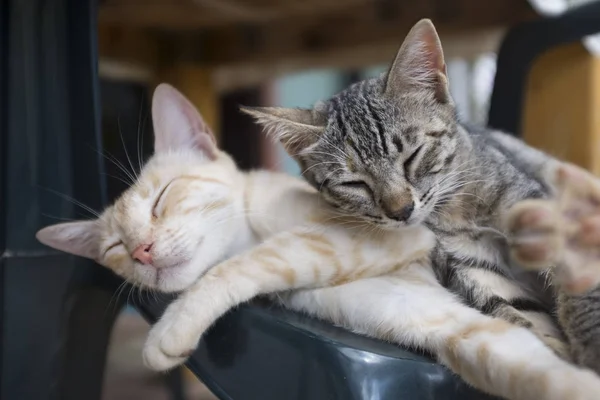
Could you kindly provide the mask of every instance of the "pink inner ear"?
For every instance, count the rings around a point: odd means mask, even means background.
[[[155,152],[177,149],[194,148],[205,154],[209,158],[214,160],[217,156],[216,140],[211,130],[194,106],[179,92],[168,84],[160,84],[154,92],[152,109],[155,132]]]
[[[446,67],[443,56],[443,52],[440,46],[438,37],[435,31],[428,27],[423,30],[420,36],[425,54],[423,54],[428,66],[435,71],[446,75]]]
[[[178,101],[182,111],[186,118],[189,122],[194,128],[196,138],[200,136],[204,137],[208,137],[213,144],[216,144],[216,140],[214,135],[211,129],[191,102],[186,98],[179,92],[177,92],[178,96]]]

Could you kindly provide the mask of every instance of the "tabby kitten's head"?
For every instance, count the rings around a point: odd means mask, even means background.
[[[413,27],[398,52],[387,74],[355,84],[325,102],[317,103],[314,109],[258,108],[243,108],[280,140],[289,154],[297,160],[304,171],[304,176],[319,190],[327,201],[344,212],[360,216],[371,222],[390,228],[422,222],[448,194],[453,184],[452,174],[461,161],[456,155],[459,139],[457,116],[449,92],[445,65],[440,41],[431,20],[422,20]]]
[[[137,286],[168,292],[181,290],[192,284],[204,271],[224,257],[235,235],[243,210],[239,173],[233,161],[216,147],[214,137],[193,105],[171,86],[161,83],[153,95],[152,113],[155,135],[154,154],[142,170],[136,182],[95,220],[69,222],[46,227],[37,233],[38,241],[56,249],[95,260]]]

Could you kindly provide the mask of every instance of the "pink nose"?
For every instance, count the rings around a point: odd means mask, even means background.
[[[150,252],[151,248],[152,248],[152,244],[142,244],[137,247],[132,253],[132,257],[140,262],[145,265],[152,264],[152,256]]]

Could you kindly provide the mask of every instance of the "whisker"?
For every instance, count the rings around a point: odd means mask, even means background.
[[[301,174],[301,176],[304,176],[304,174],[311,170],[311,169],[320,165],[330,164],[341,165],[341,163],[336,161],[332,162],[323,162],[317,163],[304,170]]]
[[[75,219],[71,218],[59,217],[44,213],[39,213],[42,215],[49,218],[58,220],[62,221],[69,222],[75,221]]]
[[[67,195],[54,190],[49,188],[47,188],[41,187],[44,189],[66,200],[88,212],[97,218],[100,218],[100,213],[96,211],[90,207],[79,201]]]
[[[320,186],[318,191],[321,192],[322,187],[329,178],[332,175],[338,171],[345,169],[342,167],[343,168],[339,168],[332,171],[328,174],[326,176]]]
[[[143,139],[143,130],[145,126],[144,127],[140,126],[142,125],[142,115],[144,99],[143,95],[141,101],[140,99],[140,104],[138,116],[138,122],[136,142],[136,146],[138,162],[139,170],[140,172],[142,169],[142,159],[141,155],[143,150],[140,146],[140,135],[142,135],[142,141]]]
[[[106,150],[102,152],[90,146],[91,149],[95,152],[103,157],[107,160],[111,162],[118,168],[131,180],[131,184],[133,184],[136,180],[132,174],[128,171],[116,157]]]
[[[132,304],[130,302],[130,298],[135,288],[135,284],[133,284],[129,286],[129,290],[126,301],[126,304],[128,305]]]
[[[133,174],[136,179],[136,181],[138,177],[134,167],[133,166],[131,159],[128,153],[122,133],[120,122],[120,118],[117,118],[118,128],[120,139],[128,162],[130,167]]]
[[[102,173],[102,175],[116,179],[123,183],[128,187],[132,185],[132,182],[127,181],[121,177],[106,173]]]
[[[112,304],[114,299],[114,307],[113,312],[117,310],[116,309],[118,302],[119,297],[122,292],[126,286],[127,284],[127,280],[124,280],[117,288],[111,297],[105,311],[105,315],[109,310],[109,309]]]

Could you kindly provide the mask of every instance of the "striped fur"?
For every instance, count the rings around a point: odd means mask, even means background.
[[[427,256],[435,244],[433,233],[419,225],[391,231],[367,225],[360,219],[341,215],[323,203],[315,190],[299,179],[267,172],[241,173],[229,157],[217,149],[202,126],[199,115],[190,112],[187,101],[171,87],[160,86],[155,93],[153,118],[178,129],[156,129],[157,151],[134,185],[96,221],[61,224],[43,229],[37,235],[41,241],[56,248],[92,258],[138,285],[166,291],[183,291],[151,331],[144,349],[145,362],[154,369],[163,370],[182,363],[196,346],[201,335],[227,310],[257,295],[277,292],[274,298],[286,306],[333,322],[362,334],[425,350],[472,385],[490,393],[516,400],[536,399],[545,400],[593,400],[600,391],[600,379],[590,372],[574,366],[556,355],[528,330],[482,313],[463,304],[459,298],[440,285]],[[152,244],[152,265],[137,262],[128,254],[141,243]]]
[[[552,288],[547,288],[545,274],[525,274],[510,257],[510,237],[503,221],[514,206],[527,199],[546,199],[555,197],[558,191],[552,180],[561,163],[505,134],[461,124],[449,94],[442,51],[435,29],[429,21],[420,21],[408,35],[388,73],[353,85],[311,110],[305,110],[302,125],[296,124],[295,116],[300,112],[277,108],[244,109],[278,137],[283,130],[287,138],[282,143],[303,168],[305,177],[332,206],[349,215],[359,216],[374,225],[389,229],[401,229],[423,223],[437,235],[437,244],[431,256],[439,282],[462,298],[465,303],[488,315],[499,317],[529,329],[562,356],[569,357],[563,333],[567,335],[573,345],[596,346],[597,341],[577,337],[574,319],[580,315],[578,311],[600,309],[593,296],[575,297],[554,293],[566,287],[551,278]],[[600,338],[600,313],[585,312],[586,337]],[[563,331],[554,328],[557,307]],[[290,151],[289,142],[305,144]],[[599,357],[594,363],[585,362],[598,370]],[[310,140],[304,133],[308,125],[311,130]],[[587,354],[600,353],[591,348]]]

